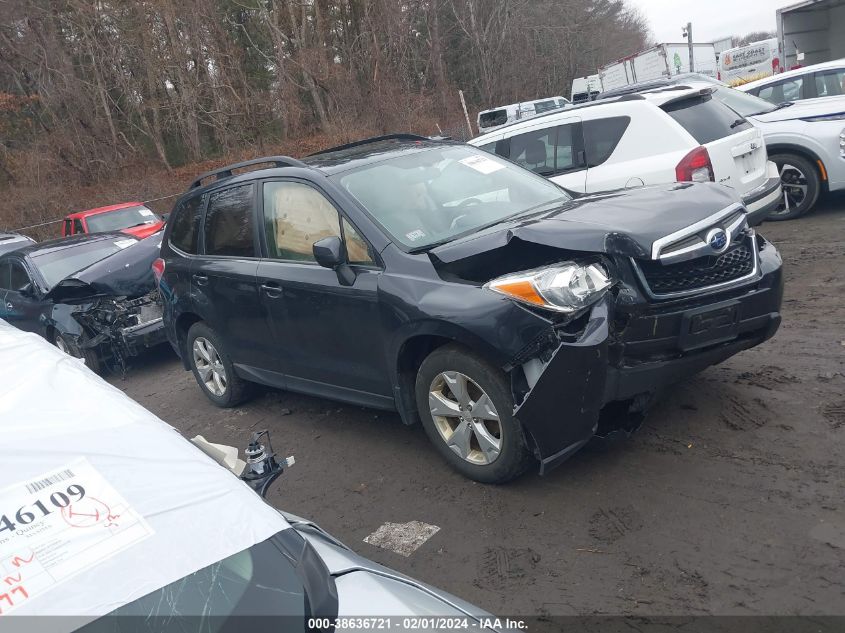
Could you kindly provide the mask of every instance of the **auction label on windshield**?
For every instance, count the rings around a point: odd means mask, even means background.
[[[460,163],[477,171],[483,174],[489,174],[504,168],[503,165],[483,155],[474,155],[460,160],[459,161]]]
[[[84,457],[58,469],[0,490],[0,616],[7,614],[28,601],[154,534],[149,525]]]

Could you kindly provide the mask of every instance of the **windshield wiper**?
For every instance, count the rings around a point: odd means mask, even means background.
[[[433,249],[446,243],[458,240],[468,235],[482,231],[499,224],[504,223],[529,214],[536,213],[542,213],[547,207],[558,206],[572,200],[568,195],[565,199],[562,197],[549,202],[539,204],[483,225],[477,226],[457,234],[408,251],[411,254],[415,254]]]
[[[734,121],[734,122],[729,125],[730,129],[733,129],[745,123],[746,121],[745,119],[739,118]]]
[[[790,101],[787,101],[779,103],[772,108],[768,110],[756,112],[750,114],[745,116],[756,116],[773,112],[794,105],[794,102]]]

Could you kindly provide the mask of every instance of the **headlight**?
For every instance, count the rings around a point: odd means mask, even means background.
[[[550,266],[503,276],[488,282],[484,287],[518,301],[564,313],[573,313],[587,307],[598,300],[613,283],[605,271],[598,263],[584,265],[572,262],[565,262]]]

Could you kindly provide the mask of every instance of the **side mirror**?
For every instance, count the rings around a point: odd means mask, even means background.
[[[23,296],[29,298],[35,298],[35,291],[33,286],[31,282],[29,282],[17,290]]]
[[[166,223],[167,223],[170,214],[165,213],[160,216],[161,222]]]
[[[344,245],[340,237],[336,236],[331,236],[320,239],[312,245],[312,249],[315,260],[320,266],[334,270],[341,285],[348,286],[353,285],[356,277],[355,273],[346,262],[346,254]]]
[[[312,247],[315,260],[319,265],[327,268],[334,269],[343,263],[345,259],[344,254],[343,244],[339,236],[329,236],[321,239],[314,243]]]

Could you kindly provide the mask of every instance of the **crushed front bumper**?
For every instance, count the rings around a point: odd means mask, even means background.
[[[609,294],[593,307],[586,324],[576,341],[560,342],[542,364],[542,369],[515,409],[515,415],[529,435],[541,464],[541,475],[560,464],[590,440],[597,430],[600,416],[608,404],[618,402],[642,403],[666,386],[689,377],[743,350],[757,345],[772,337],[779,327],[783,286],[780,258],[773,246],[766,243],[759,252],[761,275],[752,283],[724,292],[656,303],[633,301]]]

